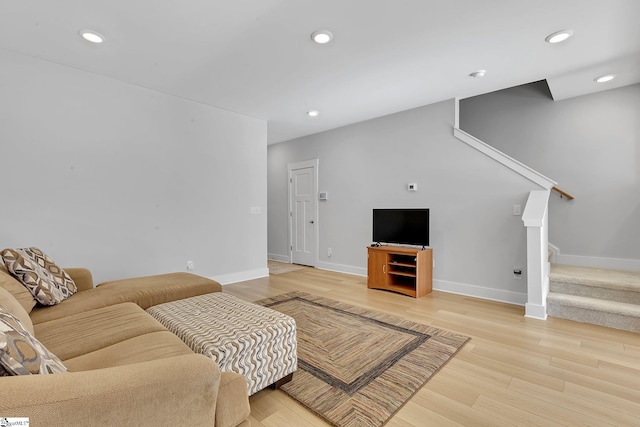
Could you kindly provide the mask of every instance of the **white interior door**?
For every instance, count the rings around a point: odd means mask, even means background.
[[[315,267],[316,261],[317,209],[317,190],[316,186],[317,176],[317,166],[311,162],[304,162],[299,164],[291,165],[289,174],[290,188],[291,252],[292,263],[306,265]]]

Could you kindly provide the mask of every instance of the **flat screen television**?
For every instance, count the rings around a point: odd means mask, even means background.
[[[390,243],[423,246],[429,246],[429,209],[423,208],[411,208],[409,209],[373,209],[373,241],[377,243]]]

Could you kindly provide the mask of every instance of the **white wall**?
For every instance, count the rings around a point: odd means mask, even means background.
[[[564,261],[578,264],[586,262],[596,266],[640,267],[640,84],[559,101],[552,101],[544,81],[467,99],[461,101],[461,128],[558,182],[558,186],[574,196],[574,201],[562,200],[553,192],[550,199],[549,241],[560,248]]]
[[[511,302],[524,303],[526,299],[526,279],[513,279],[513,267],[526,267],[526,232],[520,216],[512,216],[512,205],[519,204],[523,207],[530,191],[539,187],[488,158],[453,137],[454,104],[453,100],[419,108],[274,145],[268,147],[268,183],[269,205],[268,228],[268,251],[271,257],[287,257],[287,163],[319,158],[319,191],[328,191],[328,201],[319,203],[319,267],[366,274],[366,246],[371,243],[372,209],[388,207],[427,207],[431,209],[431,246],[435,252],[434,287],[451,291]],[[417,183],[419,192],[411,193],[406,190],[407,183]],[[327,257],[327,248],[332,248],[333,256]]]
[[[185,270],[187,260],[194,260],[195,274],[227,280],[266,275],[266,215],[249,215],[250,206],[266,208],[266,122],[107,78],[0,49],[0,166],[3,194],[0,204],[0,247],[38,246],[63,266],[86,266],[92,269],[96,281]]]

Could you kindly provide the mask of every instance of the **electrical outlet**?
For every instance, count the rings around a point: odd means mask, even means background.
[[[194,262],[192,260],[188,260],[190,261],[187,261],[187,270],[193,270],[194,268]]]
[[[523,272],[521,267],[514,267],[513,273],[514,275],[514,279],[520,280],[521,279],[522,279]]]
[[[328,248],[327,253],[328,257],[331,257],[332,255],[332,248]]]

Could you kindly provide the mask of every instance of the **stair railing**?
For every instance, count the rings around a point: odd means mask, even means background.
[[[553,190],[560,194],[560,198],[566,198],[569,200],[573,200],[574,198],[572,195],[557,187],[558,186],[553,186],[552,189]]]

